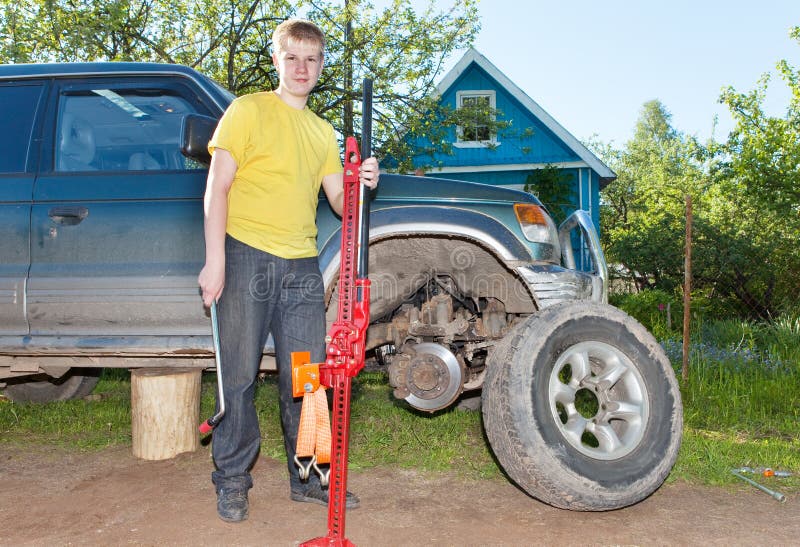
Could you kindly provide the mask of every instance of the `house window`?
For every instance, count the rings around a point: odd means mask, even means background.
[[[485,91],[457,91],[457,105],[459,109],[463,109],[464,119],[457,129],[457,139],[456,146],[482,146],[488,143],[496,144],[496,135],[492,134],[489,123],[494,120],[494,112],[496,108],[496,96],[493,90]]]

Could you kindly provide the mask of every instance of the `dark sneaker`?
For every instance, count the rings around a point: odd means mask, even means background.
[[[239,488],[226,488],[222,487],[217,493],[217,509],[219,517],[224,521],[229,522],[240,522],[247,519],[248,515],[248,503],[247,490]]]
[[[298,502],[302,502],[315,503],[327,506],[329,502],[329,489],[323,489],[318,483],[307,486],[302,492],[291,491],[291,500]],[[354,494],[347,490],[346,495],[346,509],[354,509],[360,507],[360,499]]]

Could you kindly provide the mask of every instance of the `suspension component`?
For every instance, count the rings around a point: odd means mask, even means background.
[[[418,409],[432,412],[445,408],[454,402],[461,392],[464,381],[464,367],[457,357],[447,348],[439,344],[427,342],[404,347],[404,352],[393,359],[389,368],[391,385],[395,387],[394,397],[405,399],[409,404]]]

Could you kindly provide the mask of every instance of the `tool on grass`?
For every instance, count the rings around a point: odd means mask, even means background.
[[[353,546],[352,542],[345,538],[345,517],[351,393],[352,380],[364,366],[366,334],[369,323],[370,282],[368,276],[369,189],[359,183],[359,169],[362,159],[371,155],[372,80],[364,79],[363,86],[361,154],[354,136],[346,138],[344,170],[344,201],[342,219],[338,314],[326,338],[326,362],[319,364],[310,364],[308,352],[293,358],[293,390],[304,397],[304,411],[313,401],[309,393],[325,392],[315,386],[315,377],[319,379],[319,385],[329,387],[333,394],[332,443],[330,450],[328,536],[316,538],[302,544],[310,546]],[[326,441],[319,432],[313,442],[307,437],[301,440],[300,434],[306,430],[298,432],[298,447],[307,452],[306,442],[315,444],[314,454],[318,463]],[[322,420],[327,411],[327,401],[323,411],[315,404],[317,420]]]
[[[750,469],[748,468],[741,468],[739,469],[732,469],[731,471],[734,475],[769,495],[773,498],[780,502],[785,502],[786,500],[785,495],[776,491],[772,490],[741,474],[742,469]]]
[[[202,423],[199,427],[200,433],[204,435],[210,432],[221,421],[225,414],[225,404],[223,388],[220,346],[219,337],[219,331],[217,315],[217,306],[216,301],[212,301],[210,309],[211,315],[212,329],[213,347],[215,355],[215,361],[217,381],[218,398],[218,412],[214,415]]]
[[[760,468],[742,467],[737,470],[742,473],[757,474],[766,477],[773,477],[784,478],[789,477],[792,475],[790,471],[774,470],[771,468]]]

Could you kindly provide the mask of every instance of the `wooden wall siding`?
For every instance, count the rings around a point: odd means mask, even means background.
[[[452,155],[438,153],[433,156],[418,156],[416,163],[427,163],[441,167],[525,163],[554,163],[580,161],[579,156],[561,141],[545,126],[528,111],[509,93],[495,82],[481,67],[473,64],[442,97],[443,103],[456,108],[456,91],[494,90],[496,94],[496,107],[502,114],[498,119],[511,120],[512,124],[509,128],[501,131],[497,138],[500,145],[494,148],[484,147],[454,147]],[[452,143],[456,143],[456,133],[454,128],[448,132],[447,139]],[[525,131],[529,126],[534,130],[531,136],[525,136]]]

